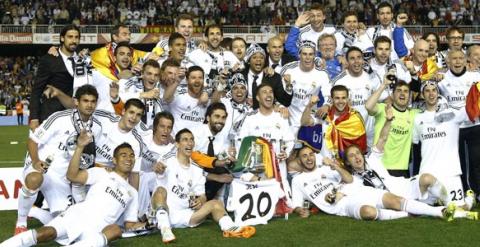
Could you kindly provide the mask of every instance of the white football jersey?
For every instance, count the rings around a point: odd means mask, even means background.
[[[284,66],[281,72],[281,76],[290,75],[293,88],[291,105],[288,108],[290,125],[296,128],[300,128],[300,119],[305,108],[313,95],[318,95],[320,91],[327,103],[328,101],[331,87],[329,77],[326,71],[315,66],[313,70],[307,72],[300,70],[300,61],[294,61]]]
[[[145,172],[152,172],[152,167],[156,162],[161,161],[165,161],[172,157],[176,156],[176,147],[174,143],[169,143],[166,145],[160,145],[156,144],[153,140],[153,134],[151,134],[146,136],[142,136],[142,140],[143,140],[145,144],[145,148],[142,154],[142,159],[141,170]]]
[[[172,134],[174,134],[180,130],[184,128],[191,128],[202,125],[205,119],[206,107],[198,104],[198,99],[191,97],[188,93],[187,85],[179,85],[175,93],[174,98],[169,105],[170,111],[174,117],[175,121]]]
[[[328,26],[324,26],[323,30],[319,32],[314,31],[310,24],[305,26],[300,29],[299,39],[300,43],[302,41],[308,40],[314,43],[316,48],[317,47],[318,39],[321,35],[326,33],[329,34],[334,34],[336,31],[335,27]]]
[[[459,124],[468,119],[465,110],[463,109],[459,111],[453,111],[455,114],[455,118],[444,122],[438,122],[434,119],[436,112],[426,111],[417,115],[414,122],[413,137],[413,142],[417,143],[421,142],[421,156],[420,173],[429,173],[437,177],[449,177],[463,174],[462,173],[460,163],[460,158],[458,152]]]
[[[412,78],[409,72],[401,60],[396,60],[382,64],[377,63],[376,59],[372,58],[371,60],[370,58],[369,64],[374,73],[376,73],[380,82],[382,82],[385,75],[388,71],[389,68],[395,68],[396,73],[395,74],[398,79],[401,80],[405,81],[406,83],[410,83]]]
[[[374,42],[377,37],[381,36],[385,36],[391,39],[391,47],[393,48],[394,44],[393,33],[395,26],[396,25],[392,23],[386,28],[385,28],[381,25],[372,26],[367,29],[365,35],[369,38],[371,43],[371,47],[373,47]],[[409,50],[413,49],[414,43],[414,41],[412,37],[406,29],[404,29],[404,43],[407,49]],[[392,49],[392,51],[390,57],[393,61],[394,60],[399,58],[397,54],[394,49]]]
[[[474,82],[480,81],[479,72],[474,72],[466,71],[463,75],[459,76],[453,75],[449,69],[444,75],[444,79],[438,83],[441,95],[445,96],[450,106],[458,110],[466,106],[466,98],[470,89]],[[466,127],[470,127],[475,125],[479,125],[480,123],[477,119],[476,123],[466,122],[461,125],[462,128]]]
[[[61,177],[65,178],[68,167],[70,161],[76,148],[76,140],[79,133],[78,130],[85,128],[91,129],[96,144],[100,138],[101,140],[102,124],[94,116],[92,119],[91,126],[85,126],[88,124],[86,123],[78,129],[74,125],[74,117],[73,119],[74,110],[70,109],[54,113],[41,124],[34,132],[30,131],[29,138],[38,144],[38,153],[40,160],[45,161],[49,155],[53,158],[47,173],[54,173]],[[95,161],[95,157],[81,157],[88,160],[88,163],[93,166]],[[25,160],[25,166],[31,166],[31,158],[29,154]]]
[[[115,111],[111,102],[110,93],[110,85],[113,81],[111,80],[105,76],[100,72],[96,70],[94,70],[92,74],[93,79],[91,84],[96,88],[99,96],[98,98],[96,110],[102,110],[110,112],[115,112]]]
[[[203,124],[190,129],[193,133],[195,142],[195,146],[194,150],[204,153],[208,153],[209,138],[214,137],[213,143],[213,147],[215,155],[217,155],[225,151],[226,152],[229,147],[228,132],[223,130],[218,133],[213,135],[210,129],[207,124]]]
[[[215,70],[219,71],[225,68],[233,68],[236,64],[240,64],[240,62],[236,56],[232,52],[228,51],[222,49],[221,51],[215,52],[209,50],[206,52],[201,49],[196,49],[189,54],[188,55],[188,61],[195,65],[202,67],[204,71],[205,77],[206,79],[209,74],[211,70]]]
[[[129,143],[133,148],[135,155],[135,165],[132,172],[136,172],[140,171],[141,163],[141,155],[145,146],[139,133],[135,128],[128,132],[120,131],[119,125],[120,117],[104,111],[96,111],[94,115],[101,123],[103,128],[103,131],[96,145],[96,162],[106,166],[113,167],[113,152],[116,147],[125,142]]]
[[[161,39],[156,45],[156,47],[159,47],[163,49],[164,51],[164,53],[162,55],[162,57],[164,57],[168,56],[169,52],[169,47],[168,42],[169,38],[163,38],[165,39]],[[186,50],[185,54],[187,55],[191,52],[197,48],[197,46],[195,42],[195,40],[191,39],[186,44]]]
[[[67,209],[64,216],[71,222],[68,232],[71,239],[70,233],[81,233],[87,228],[96,232],[101,232],[106,225],[117,224],[122,225],[126,222],[137,222],[138,200],[138,195],[136,190],[123,178],[115,172],[109,172],[102,168],[95,167],[87,170],[88,174],[86,185],[91,185],[84,201],[74,205]]]
[[[225,105],[227,112],[227,118],[225,124],[225,125],[222,131],[226,131],[227,133],[232,134],[237,137],[240,129],[241,125],[242,122],[247,115],[252,109],[246,104],[240,105],[236,105],[236,107],[234,107],[234,103],[233,103],[231,98],[229,98],[223,97],[222,99],[221,97],[221,102]]]
[[[234,179],[231,184],[229,198],[226,206],[228,211],[234,212],[236,225],[243,226],[250,225],[267,224],[268,222],[274,215],[277,203],[279,199],[285,196],[280,186],[280,183],[274,179],[265,180],[256,182],[246,182],[239,179]]]
[[[167,192],[167,204],[169,207],[169,211],[172,213],[178,210],[189,209],[189,195],[200,196],[205,194],[205,185],[206,179],[203,174],[203,169],[191,163],[188,167],[185,166],[179,163],[177,157],[172,157],[165,162],[167,166],[163,175],[157,177],[160,181],[159,183],[163,184]]]

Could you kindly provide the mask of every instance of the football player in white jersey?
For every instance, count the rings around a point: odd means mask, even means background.
[[[192,38],[193,30],[193,19],[191,15],[185,14],[181,14],[176,18],[175,25],[175,31],[183,36],[186,42],[186,49],[185,53],[187,54],[191,52],[197,48],[199,44]],[[154,49],[158,48],[162,48],[164,51],[163,55],[168,56],[171,48],[169,40],[170,39],[166,38],[159,41]]]
[[[449,195],[448,202],[453,202],[459,206],[463,206],[465,210],[470,210],[475,199],[465,195],[460,176],[462,172],[458,150],[459,141],[460,124],[469,121],[464,107],[458,110],[451,108],[443,97],[439,100],[439,90],[435,82],[427,81],[422,87],[422,91],[425,102],[425,111],[417,115],[414,122],[413,141],[415,143],[421,142],[421,156],[420,173],[428,173],[432,174],[440,180],[445,186]]]
[[[389,37],[383,36],[379,36],[374,42],[374,56],[369,61],[370,68],[372,69],[372,72],[377,74],[379,78],[384,78],[385,74],[390,71],[398,80],[402,80],[410,84],[411,78],[410,73],[406,67],[401,60],[391,60],[390,55],[392,51],[392,43]]]
[[[287,37],[287,41],[285,43],[285,48],[288,53],[296,58],[298,56],[297,49],[297,44],[301,42],[306,40],[310,41],[314,43],[314,47],[317,47],[318,38],[324,33],[328,33],[332,34],[336,31],[334,27],[327,27],[323,24],[326,18],[325,12],[325,8],[317,3],[313,3],[309,11],[302,13],[297,19],[294,26],[292,26]],[[296,41],[291,39],[295,37],[299,37]]]
[[[25,161],[25,165],[23,175],[24,180],[22,188],[20,192],[18,204],[18,213],[15,231],[15,235],[27,230],[27,216],[37,196],[38,191],[42,191],[49,206],[50,212],[54,217],[66,209],[72,203],[70,183],[65,178],[69,161],[73,153],[78,135],[82,129],[88,130],[98,140],[102,131],[102,125],[91,115],[94,113],[98,98],[98,94],[95,88],[90,85],[84,85],[77,90],[75,97],[76,108],[57,112],[44,121],[36,130],[30,133],[27,145],[28,153]],[[95,144],[91,144],[82,157],[82,169],[86,169],[93,166],[95,161]]]
[[[86,131],[82,130],[72,159],[68,168],[67,177],[72,182],[91,186],[85,201],[71,206],[62,214],[58,216],[41,228],[25,232],[3,242],[0,246],[4,247],[21,246],[31,246],[53,240],[63,244],[75,243],[68,246],[104,246],[121,236],[121,230],[117,224],[123,224],[126,229],[136,228],[145,225],[137,222],[137,193],[133,187],[128,184],[127,180],[134,165],[135,159],[132,147],[125,142],[114,149],[114,169],[110,172],[103,168],[94,168],[86,170],[80,169],[81,157],[84,148],[93,140],[93,136]]]
[[[208,95],[203,91],[204,87],[204,70],[198,66],[191,66],[186,73],[187,85],[179,85],[178,81],[170,85],[165,92],[164,97],[165,102],[168,103],[169,108],[175,119],[175,123],[173,133],[175,133],[179,130],[185,128],[191,128],[195,126],[199,126],[203,124],[206,108],[206,104],[209,102]]]
[[[148,60],[143,64],[141,77],[135,76],[128,79],[121,79],[119,82],[119,93],[122,100],[126,101],[132,98],[136,98],[142,100],[146,108],[144,116],[142,117],[142,121],[147,127],[151,127],[156,113],[163,111],[165,107],[165,103],[162,101],[163,97],[163,88],[159,86],[160,74],[160,66],[156,60]]]
[[[201,168],[192,163],[191,158],[192,152],[195,145],[194,137],[191,131],[187,129],[182,129],[176,134],[175,139],[177,150],[176,156],[166,161],[162,174],[158,180],[158,185],[163,187],[165,192],[163,200],[157,204],[157,214],[158,224],[160,229],[195,227],[199,225],[205,220],[207,216],[211,215],[214,221],[219,223],[221,229],[225,237],[243,237],[247,238],[255,234],[255,228],[247,226],[245,227],[239,227],[234,224],[231,218],[227,215],[222,202],[215,200],[207,201],[205,193],[205,178]]]
[[[480,45],[472,45],[468,48],[467,53],[468,64],[469,70],[474,71],[478,73],[480,73]]]
[[[479,81],[479,72],[468,71],[466,67],[467,61],[465,55],[461,50],[449,52],[447,57],[448,71],[445,75],[444,79],[438,83],[441,95],[445,96],[449,105],[455,109],[460,109],[466,106],[466,97],[473,83]],[[459,154],[463,172],[462,179],[464,188],[472,188],[476,194],[480,193],[480,162],[480,152],[476,151],[480,149],[480,144],[477,137],[480,136],[480,121],[476,118],[474,122],[465,122],[460,125]]]
[[[226,50],[219,45],[223,39],[223,32],[221,26],[213,24],[206,27],[204,35],[207,39],[208,48],[206,51],[199,48],[191,52],[188,56],[188,60],[194,65],[201,66],[205,73],[206,85],[212,87],[214,83],[213,82],[216,76],[226,71],[231,70],[237,70],[241,64],[237,57],[230,51]]]
[[[138,126],[144,113],[145,106],[141,100],[132,98],[125,103],[122,116],[120,117],[101,111],[97,111],[94,116],[101,122],[103,131],[100,137],[96,143],[96,163],[101,166],[113,167],[113,151],[115,147],[124,142],[126,142],[130,144],[135,152],[136,161],[129,181],[134,188],[138,189],[139,185],[139,173],[141,165],[141,155],[145,147],[142,139],[141,132]]]
[[[309,217],[309,209],[303,205],[305,200],[313,203],[321,210],[329,214],[351,217],[356,219],[365,220],[388,220],[406,217],[410,214],[419,215],[425,215],[437,217],[443,217],[450,221],[453,217],[455,207],[433,207],[417,201],[403,198],[389,192],[353,183],[353,178],[351,174],[340,165],[337,161],[333,161],[327,158],[323,160],[324,165],[317,168],[315,153],[309,146],[303,146],[298,152],[299,163],[303,167],[304,171],[293,178],[292,185],[293,203],[294,211],[304,218]]]
[[[315,44],[309,41],[305,41],[300,44],[299,53],[300,60],[298,61],[289,63],[282,68],[281,74],[284,79],[284,87],[288,93],[293,95],[290,106],[288,107],[290,124],[295,136],[300,126],[301,116],[312,95],[317,95],[321,94],[324,98],[328,97],[331,88],[327,72],[316,65],[314,60],[316,51]]]

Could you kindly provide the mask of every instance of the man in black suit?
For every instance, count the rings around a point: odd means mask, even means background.
[[[47,118],[53,113],[65,109],[65,108],[57,97],[50,97],[49,93],[44,93],[48,86],[52,86],[58,89],[65,94],[71,97],[73,94],[73,84],[74,62],[75,50],[76,50],[80,40],[80,31],[78,27],[74,25],[68,25],[63,28],[60,34],[60,47],[59,52],[60,56],[54,56],[50,54],[43,55],[40,60],[38,69],[36,79],[33,85],[30,102],[30,128],[33,130],[38,127],[41,122]]]
[[[295,61],[295,58],[288,54],[284,52],[284,49],[283,40],[277,36],[273,37],[268,40],[267,49],[266,65],[271,68],[277,73],[280,73],[281,70],[284,65],[290,62]]]
[[[256,99],[256,95],[257,87],[262,83],[267,83],[271,85],[274,91],[274,96],[277,101],[284,106],[287,107],[289,106],[293,95],[287,93],[284,89],[281,76],[277,73],[271,68],[265,68],[265,61],[266,55],[264,50],[258,45],[253,42],[247,50],[246,55],[247,66],[248,65],[242,73],[247,80],[247,88],[248,102],[253,106],[253,110],[258,108],[258,102]]]

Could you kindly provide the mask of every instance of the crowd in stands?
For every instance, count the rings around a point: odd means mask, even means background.
[[[19,100],[28,100],[30,95],[34,79],[34,75],[38,65],[37,58],[32,56],[27,57],[0,57],[0,105],[5,105],[8,110],[14,109],[15,103]]]
[[[49,0],[40,1],[24,0],[15,0],[0,2],[0,24],[27,25],[64,24],[73,23],[79,25],[115,25],[121,23],[140,26],[153,25],[171,25],[178,14],[187,13],[195,17],[194,26],[204,26],[214,23],[225,25],[263,25],[267,24],[280,25],[287,25],[292,24],[298,16],[314,2],[323,3],[327,8],[326,24],[342,25],[341,16],[348,11],[355,11],[361,21],[368,25],[376,24],[375,6],[380,1],[363,1],[357,0],[327,1],[289,0],[285,1],[275,0],[187,0],[180,1],[160,0],[137,1],[133,0],[87,0],[83,1],[73,0],[63,0],[59,1]],[[391,1],[395,10],[403,9],[410,14],[409,25],[471,25],[480,23],[480,14],[477,1],[424,0],[420,1],[408,1],[395,0]]]

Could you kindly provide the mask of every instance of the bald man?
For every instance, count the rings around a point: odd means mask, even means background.
[[[283,39],[282,39],[278,36],[274,36],[268,40],[267,49],[266,65],[274,69],[276,73],[280,73],[281,70],[284,65],[295,60],[293,57],[285,52],[284,51]]]

